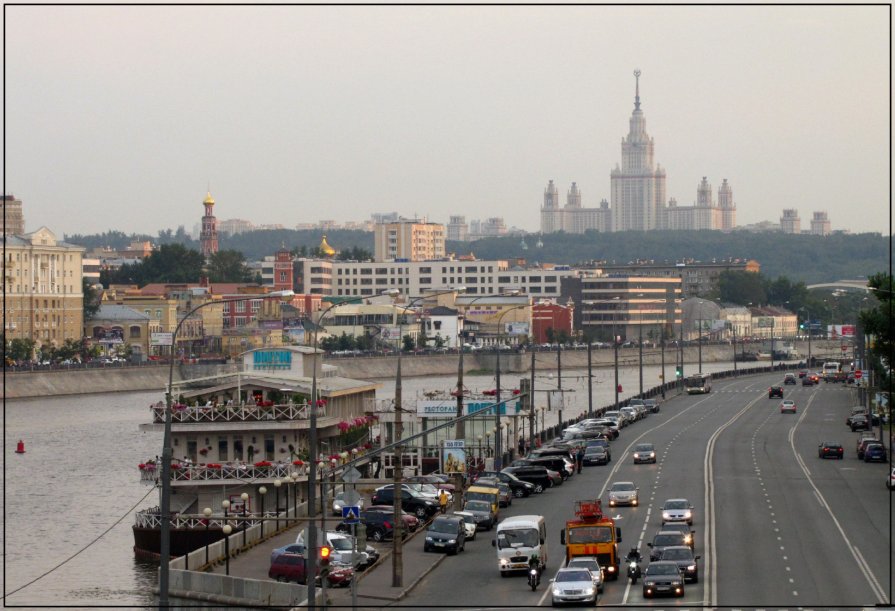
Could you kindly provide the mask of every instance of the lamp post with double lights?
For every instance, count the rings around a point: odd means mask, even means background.
[[[351,298],[332,304],[322,311],[313,327],[312,343],[313,347],[313,366],[311,396],[309,402],[309,443],[308,480],[308,528],[306,563],[308,575],[317,575],[317,536],[316,525],[313,519],[316,514],[316,492],[318,439],[317,434],[317,380],[318,332],[327,314],[333,309],[342,305],[363,301],[370,296],[360,296]],[[316,584],[314,579],[308,579],[307,587],[308,593],[308,608],[312,610],[316,608]],[[396,289],[382,293],[386,295],[396,294]]]
[[[403,586],[403,549],[401,537],[403,528],[403,522],[401,500],[403,457],[403,446],[399,443],[395,447],[393,469],[393,495],[394,499],[393,508],[393,518],[394,528],[392,562],[392,587],[399,587]],[[402,360],[403,346],[399,345],[396,376],[394,408],[395,412],[394,433],[394,442],[399,442],[403,436],[402,373]],[[417,303],[427,298],[434,298],[443,295],[461,293],[465,292],[466,288],[461,286],[448,290],[441,291],[418,297],[409,301],[405,307],[405,311]],[[403,342],[403,327],[405,315],[403,313],[399,321],[399,342]],[[394,297],[400,292],[394,289],[388,293]]]
[[[177,344],[177,336],[183,324],[196,312],[205,307],[222,304],[225,302],[215,300],[202,303],[188,311],[178,322],[172,335],[172,356],[169,366],[169,375],[167,391],[163,440],[161,473],[160,534],[159,606],[163,607],[169,605],[169,592],[171,541],[170,529],[171,475],[171,463],[173,456],[171,436],[173,397],[174,350]],[[293,297],[295,293],[291,289],[263,294],[254,295],[225,300],[228,303],[250,301],[258,299]]]
[[[498,317],[496,361],[496,390],[494,414],[494,428],[497,432],[500,428],[500,414],[503,407],[501,395],[501,366],[502,326],[502,319],[508,313],[514,310],[531,307],[532,304],[527,303],[511,307],[502,312]],[[495,440],[494,470],[499,472],[502,468],[501,445],[500,435],[496,435]]]

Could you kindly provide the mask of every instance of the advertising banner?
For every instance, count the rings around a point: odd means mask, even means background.
[[[441,468],[443,473],[465,473],[466,469],[466,461],[465,440],[445,440],[442,452],[442,464]]]
[[[173,345],[173,333],[169,332],[152,332],[150,335],[150,346],[169,346]]]
[[[417,400],[417,416],[426,417],[455,417],[457,413],[456,401],[438,400]],[[494,400],[485,401],[474,399],[468,399],[464,401],[463,416],[485,410],[493,416],[494,408]],[[500,413],[504,415],[513,415],[521,412],[521,400],[516,400],[500,405]],[[505,398],[507,393],[503,393]]]
[[[829,338],[844,337],[855,337],[855,325],[828,325],[827,328]]]
[[[529,324],[526,322],[512,322],[510,323],[506,323],[506,327],[505,332],[508,335],[529,335]]]

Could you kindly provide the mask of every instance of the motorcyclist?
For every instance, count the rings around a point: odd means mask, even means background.
[[[635,547],[630,550],[626,558],[626,562],[628,565],[628,575],[631,579],[632,583],[636,583],[636,581],[642,574],[640,563],[642,560],[642,556],[638,548]]]
[[[626,558],[626,561],[629,562],[633,561],[638,563],[642,562],[642,556],[638,548],[634,547],[629,552]]]
[[[529,571],[534,570],[536,571],[535,578],[536,580],[535,585],[539,585],[542,568],[538,554],[534,552],[530,555],[528,563],[529,567]]]

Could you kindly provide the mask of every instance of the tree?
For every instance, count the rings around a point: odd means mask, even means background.
[[[368,261],[373,259],[373,255],[367,250],[357,246],[354,246],[340,251],[336,258],[341,261]]]
[[[203,255],[199,252],[188,248],[180,244],[163,244],[158,249],[142,260],[133,264],[124,265],[118,270],[110,271],[104,281],[108,283],[133,284],[141,286],[152,283],[181,283],[196,282],[202,275],[205,261]]]
[[[83,320],[86,321],[92,319],[100,308],[99,295],[93,284],[89,282],[87,278],[83,278],[82,281],[83,303]]]
[[[719,290],[722,302],[744,305],[750,304],[757,305],[768,303],[763,278],[760,274],[742,271],[724,271],[719,276]]]
[[[16,338],[11,340],[8,351],[8,356],[17,361],[27,361],[32,359],[34,355],[34,350],[36,343],[32,338]]]
[[[252,273],[246,264],[245,258],[241,252],[234,250],[222,250],[210,255],[208,262],[207,269],[208,277],[211,282],[250,282],[252,278]]]
[[[880,387],[891,392],[893,382],[891,369],[895,360],[895,316],[892,309],[895,302],[893,295],[893,277],[886,273],[878,273],[869,278],[868,285],[875,294],[880,303],[875,309],[861,311],[859,318],[864,334],[874,337],[868,347],[872,365],[880,381]]]
[[[402,339],[402,348],[404,352],[413,351],[415,343],[413,337],[409,334],[405,334]]]

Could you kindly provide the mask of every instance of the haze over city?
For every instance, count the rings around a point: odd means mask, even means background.
[[[887,6],[525,7],[239,7],[6,6],[6,158],[3,189],[24,201],[27,231],[46,225],[58,234],[97,233],[110,229],[149,234],[199,222],[206,190],[214,194],[218,219],[239,218],[289,227],[321,220],[362,221],[381,211],[445,222],[452,213],[472,218],[503,217],[507,225],[538,232],[544,186],[553,178],[562,194],[576,181],[586,208],[610,197],[609,173],[620,161],[620,147],[634,104],[634,69],[640,69],[640,99],[657,161],[667,172],[667,195],[690,206],[703,175],[716,187],[726,178],[733,187],[738,225],[779,220],[783,208],[797,208],[805,220],[816,210],[827,210],[833,230],[889,232],[890,103],[890,12]]]

